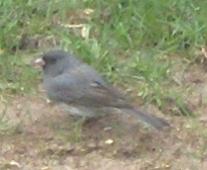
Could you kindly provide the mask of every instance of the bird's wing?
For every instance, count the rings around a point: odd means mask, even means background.
[[[128,105],[125,99],[118,90],[106,84],[101,77],[94,75],[92,75],[86,76],[85,73],[81,73],[75,74],[78,72],[73,71],[73,74],[63,74],[54,78],[49,82],[48,83],[48,94],[50,98],[60,102],[69,103],[79,104],[85,106],[89,106],[100,107],[104,106],[109,107],[127,107]]]
[[[101,84],[101,83],[97,81],[93,81],[88,88],[85,94],[81,97],[83,101],[87,103],[87,101],[88,101],[90,105],[99,106],[117,107],[121,108],[122,107],[129,107],[129,105],[126,101],[126,100],[120,92],[116,89],[109,85]]]

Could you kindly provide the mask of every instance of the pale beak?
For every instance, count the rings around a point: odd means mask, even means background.
[[[34,66],[38,66],[43,67],[45,65],[45,61],[41,58],[38,58],[33,62]]]

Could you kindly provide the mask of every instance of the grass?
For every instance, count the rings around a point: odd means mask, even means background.
[[[24,94],[33,90],[39,81],[39,73],[27,64],[30,59],[34,58],[35,54],[57,46],[71,51],[93,66],[106,77],[109,81],[122,87],[131,89],[147,103],[153,103],[162,109],[166,105],[165,98],[174,95],[176,102],[179,106],[182,115],[182,110],[186,110],[183,97],[181,93],[175,90],[176,84],[172,79],[172,66],[173,60],[170,56],[175,55],[179,55],[181,61],[194,61],[196,51],[201,47],[205,46],[207,35],[206,13],[207,2],[200,0],[195,2],[192,0],[165,0],[155,1],[151,0],[129,1],[118,0],[110,1],[87,0],[83,1],[78,0],[64,1],[54,1],[46,2],[39,0],[34,1],[28,0],[22,0],[16,1],[9,0],[0,2],[0,92],[3,94],[7,93]],[[81,27],[72,27],[77,24]]]

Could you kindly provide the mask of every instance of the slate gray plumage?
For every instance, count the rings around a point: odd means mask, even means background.
[[[147,123],[157,129],[160,129],[169,125],[165,120],[139,110],[128,102],[124,95],[114,87],[106,82],[101,75],[97,73],[95,69],[80,60],[69,53],[61,50],[56,50],[45,53],[42,58],[44,62],[43,71],[43,85],[47,92],[48,97],[52,100],[57,102],[62,103],[66,106],[70,112],[75,112],[72,114],[77,114],[86,117],[93,117],[112,112],[115,109],[127,114],[131,114],[142,121]]]

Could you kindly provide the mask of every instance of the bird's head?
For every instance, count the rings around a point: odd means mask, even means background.
[[[61,74],[66,70],[72,69],[73,68],[79,64],[80,64],[80,61],[79,61],[73,56],[69,53],[66,52],[62,50],[52,50],[54,51],[50,51],[42,55],[42,57],[35,60],[35,64],[41,66],[43,70],[45,76],[52,77],[53,77],[57,76]]]

